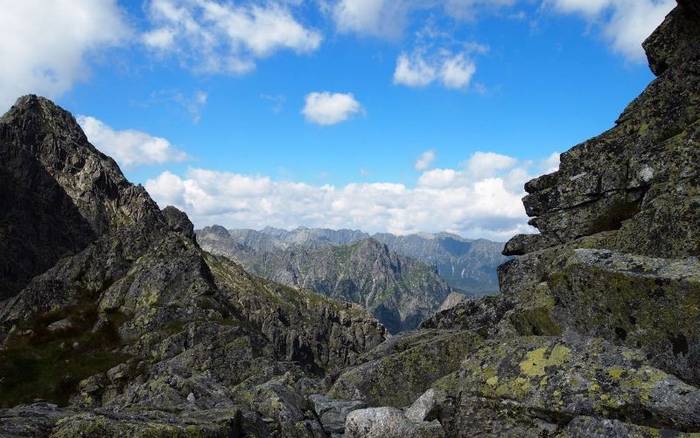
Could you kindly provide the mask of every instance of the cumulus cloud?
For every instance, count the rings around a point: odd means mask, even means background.
[[[101,151],[115,159],[119,164],[128,168],[141,165],[159,164],[176,161],[183,161],[187,159],[187,155],[173,146],[168,140],[135,130],[127,130],[119,131],[112,128],[96,118],[88,116],[79,116],[77,120],[91,143]]]
[[[88,61],[90,54],[101,49],[119,44],[127,38],[129,31],[116,0],[58,0],[54,1],[34,0],[10,1],[1,1],[0,27],[0,107],[8,107],[19,95],[34,93],[56,98],[71,88],[76,81],[84,80],[88,75]]]
[[[368,183],[352,183],[344,186],[316,185],[290,181],[278,181],[265,176],[255,176],[193,168],[182,177],[167,171],[146,183],[146,188],[161,206],[172,204],[186,211],[198,226],[220,224],[229,227],[261,228],[268,225],[285,228],[303,226],[341,228],[357,228],[372,232],[387,231],[400,234],[419,232],[451,231],[467,236],[504,240],[517,233],[531,231],[521,201],[524,183],[533,176],[540,174],[547,163],[524,161],[489,153],[474,154],[468,163],[495,163],[477,176],[467,166],[455,169],[433,169],[424,171],[414,186],[386,182]]]
[[[646,59],[641,44],[663,20],[676,4],[676,0],[548,0],[547,2],[557,11],[563,13],[576,13],[582,15],[592,22],[601,23],[604,37],[608,40],[614,51],[621,54],[631,61],[642,62]]]
[[[414,166],[416,170],[420,171],[424,171],[428,169],[432,164],[436,157],[436,154],[434,150],[430,150],[423,152],[417,160]]]
[[[412,87],[423,87],[438,82],[448,89],[464,89],[468,87],[476,71],[476,65],[468,56],[467,52],[455,53],[444,49],[438,50],[435,55],[426,55],[425,50],[417,49],[412,54],[401,53],[397,59],[393,80],[394,84]]]
[[[365,35],[391,37],[398,37],[403,30],[407,16],[411,9],[415,7],[411,1],[398,0],[339,0],[333,8],[333,17],[339,30],[343,32],[352,32]]]
[[[554,152],[548,157],[544,160],[543,165],[544,173],[552,173],[559,170],[560,162],[560,152]]]
[[[308,121],[321,125],[333,125],[345,121],[362,110],[362,107],[352,94],[347,93],[314,92],[306,95],[305,104],[301,112]]]
[[[247,73],[255,68],[256,60],[267,57],[280,50],[290,50],[297,53],[311,53],[320,46],[322,39],[320,32],[306,27],[295,18],[286,4],[269,2],[262,4],[236,4],[215,0],[150,0],[148,8],[152,29],[143,34],[142,39],[146,46],[159,53],[166,54],[175,53],[185,63],[195,70],[210,73]]]
[[[491,152],[475,152],[466,163],[466,171],[474,178],[482,178],[500,171],[515,167],[517,161],[515,158],[508,156]]]
[[[331,4],[331,14],[339,31],[346,33],[354,33],[365,36],[396,38],[402,35],[410,17],[413,12],[424,10],[436,10],[458,20],[473,19],[477,12],[485,8],[496,8],[513,4],[515,0],[447,0],[443,1],[431,0],[339,0]]]

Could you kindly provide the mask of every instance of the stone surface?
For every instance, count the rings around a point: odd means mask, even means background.
[[[479,345],[481,338],[477,334],[467,331],[436,331],[432,333],[420,333],[409,335],[399,343],[390,348],[380,345],[375,352],[369,352],[363,359],[367,361],[342,373],[328,393],[334,398],[362,400],[373,406],[384,406],[403,407],[409,405],[428,389],[438,379],[456,370],[465,354]]]
[[[361,308],[263,280],[225,258],[206,253],[196,244],[181,213],[159,210],[142,189],[126,182],[114,163],[88,144],[71,116],[44,99],[28,96],[0,120],[1,174],[15,191],[2,190],[3,203],[13,206],[0,231],[13,239],[0,240],[0,260],[8,286],[0,303],[0,433],[10,436],[226,436],[311,437],[338,436],[343,415],[345,436],[554,437],[693,436],[700,432],[700,392],[698,388],[699,264],[700,239],[698,113],[700,73],[700,15],[694,2],[683,1],[644,45],[657,78],[625,111],[613,129],[562,154],[560,170],[527,183],[524,203],[542,237],[518,237],[506,248],[517,257],[498,268],[502,296],[463,302],[430,318],[420,330],[391,336]],[[56,227],[56,236],[39,233],[20,243],[16,237],[28,231],[6,221],[35,217],[38,231]],[[40,181],[55,203],[30,196],[30,181]],[[74,207],[62,223],[50,217],[55,208]],[[31,261],[45,254],[46,264]]]
[[[405,416],[410,420],[416,422],[427,421],[431,421],[439,417],[439,406],[444,403],[446,398],[446,395],[444,391],[431,388],[418,398],[405,412]]]
[[[394,408],[385,407],[381,408],[372,408],[353,411],[347,418],[345,438],[404,438],[408,437],[423,438],[444,438],[445,434],[440,423],[436,421],[428,422],[414,422],[406,418],[400,410]]]
[[[362,401],[354,401],[336,400],[321,394],[315,394],[309,397],[314,406],[314,410],[319,418],[324,430],[330,434],[343,434],[345,430],[345,424],[347,416],[353,411],[367,407],[366,403]]]

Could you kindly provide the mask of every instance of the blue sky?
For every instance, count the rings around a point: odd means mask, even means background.
[[[298,226],[327,226],[402,233],[444,230],[500,240],[529,229],[519,200],[524,180],[557,167],[554,155],[610,127],[623,108],[653,79],[639,45],[674,4],[669,0],[500,0],[488,2],[476,0],[337,0],[235,1],[213,0],[32,0],[8,6],[0,24],[0,57],[13,60],[13,67],[0,69],[0,102],[6,109],[17,96],[29,92],[47,95],[79,117],[93,144],[116,158],[131,181],[144,184],[160,205],[174,204],[188,212],[198,226],[220,223],[231,227]]]

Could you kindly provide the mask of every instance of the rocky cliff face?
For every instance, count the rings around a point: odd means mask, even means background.
[[[377,240],[385,244],[393,251],[401,255],[414,258],[430,265],[436,265],[439,275],[443,278],[454,288],[466,291],[473,295],[497,294],[499,289],[496,271],[498,266],[509,259],[500,254],[503,248],[503,243],[489,241],[483,239],[473,240],[447,233],[396,236],[391,234],[383,233],[372,236]]]
[[[53,266],[60,258],[78,253],[104,233],[121,231],[130,228],[162,228],[163,220],[156,205],[148,196],[143,188],[131,185],[124,178],[114,161],[100,153],[88,143],[82,131],[69,114],[43,99],[29,96],[19,100],[13,109],[0,119],[0,179],[3,188],[0,202],[0,299],[11,297],[27,284],[31,278]]]
[[[0,408],[41,399],[49,402],[0,411],[0,436],[236,436],[245,433],[257,436],[308,436],[325,433],[308,402],[308,394],[323,390],[324,377],[340,370],[385,338],[385,329],[358,307],[334,302],[314,294],[302,292],[254,277],[228,260],[205,253],[195,241],[192,224],[184,214],[171,207],[161,211],[142,188],[128,183],[114,162],[91,146],[71,115],[45,99],[29,95],[20,99],[0,121],[0,165],[2,210],[0,256],[4,300],[0,304]]]
[[[371,407],[353,412],[345,425],[353,437],[360,430],[379,436],[387,430],[417,430],[425,436],[471,437],[475,436],[620,437],[689,436],[700,431],[700,263],[700,12],[696,2],[682,1],[644,45],[657,78],[623,113],[612,129],[562,154],[560,171],[529,181],[524,206],[541,235],[517,236],[506,245],[505,254],[518,256],[499,268],[502,296],[460,303],[423,322],[423,330],[384,343],[338,377],[329,393],[333,397],[365,401]],[[443,429],[434,430],[437,421]]]
[[[232,236],[223,227],[208,227],[198,232],[198,240],[204,249],[229,258],[239,263],[247,270],[270,280],[293,287],[311,290],[338,300],[359,304],[370,311],[392,333],[413,329],[438,309],[451,292],[451,288],[438,276],[434,269],[413,259],[399,256],[391,251],[384,245],[372,239],[365,239],[349,245],[322,244],[315,238],[311,244],[294,243],[269,251],[251,248],[239,242],[238,236]],[[267,248],[267,242],[257,247]]]

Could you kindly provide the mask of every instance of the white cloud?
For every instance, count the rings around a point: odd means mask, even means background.
[[[436,154],[434,150],[430,150],[423,152],[417,160],[414,166],[416,170],[420,171],[424,171],[428,169],[432,164],[436,157]]]
[[[468,173],[473,178],[483,178],[501,171],[512,168],[517,164],[517,160],[512,157],[491,152],[476,152],[470,157],[465,166]]]
[[[314,92],[307,95],[305,101],[305,105],[302,112],[308,121],[321,125],[333,125],[345,121],[362,110],[360,103],[356,100],[352,94],[323,92]]]
[[[559,170],[560,162],[560,152],[554,152],[548,157],[544,160],[543,165],[544,173],[549,174],[547,173],[552,173]]]
[[[140,165],[159,164],[175,161],[183,161],[187,159],[187,155],[173,146],[167,139],[155,137],[141,131],[129,130],[117,131],[95,118],[87,116],[78,116],[77,120],[91,143],[101,151],[115,159],[121,166],[132,167]]]
[[[436,80],[437,75],[436,68],[425,60],[421,54],[416,53],[410,55],[403,53],[398,57],[393,79],[395,84],[399,84],[414,87],[425,86]]]
[[[442,82],[447,88],[460,89],[467,87],[476,71],[476,67],[473,62],[465,58],[464,54],[459,54],[452,57],[448,57],[444,62],[440,74],[440,78]]]
[[[174,46],[176,33],[173,29],[165,28],[158,28],[145,33],[142,37],[145,45],[153,49],[168,50]]]
[[[75,82],[86,79],[89,71],[87,59],[92,52],[119,44],[128,36],[129,31],[115,0],[0,0],[0,7],[0,81],[0,107],[8,107],[20,95],[31,93],[57,97],[71,88]]]
[[[534,163],[484,152],[470,161],[497,162],[475,177],[468,169],[434,169],[423,172],[415,186],[385,182],[371,183],[353,183],[343,186],[317,185],[288,181],[277,181],[265,176],[254,176],[192,168],[182,177],[166,171],[144,185],[161,206],[172,204],[186,211],[198,227],[217,224],[235,228],[241,227],[260,228],[267,225],[285,228],[301,226],[340,228],[358,228],[370,232],[387,231],[400,234],[419,232],[452,231],[466,236],[505,240],[519,232],[531,232],[522,204],[523,184],[534,175],[538,175],[547,164],[543,162]]]
[[[153,28],[141,37],[147,47],[164,54],[175,53],[194,70],[210,73],[246,73],[255,68],[256,60],[267,57],[280,50],[289,50],[299,53],[313,52],[321,45],[322,37],[318,31],[307,28],[294,18],[288,6],[281,3],[248,4],[238,5],[217,0],[151,0],[149,4],[149,15]]]
[[[473,61],[468,58],[467,51],[455,53],[445,49],[437,50],[437,54],[429,56],[425,54],[425,50],[417,49],[411,54],[402,53],[398,57],[393,79],[394,84],[412,87],[423,87],[435,82],[441,83],[444,87],[452,89],[464,89],[468,87],[476,71],[476,66]]]
[[[392,38],[400,35],[406,22],[407,15],[414,6],[411,1],[399,0],[339,0],[333,9],[333,17],[339,30],[343,32],[354,32],[359,34]]]
[[[642,62],[646,59],[641,44],[663,20],[676,4],[676,0],[547,0],[546,4],[551,4],[556,11],[563,13],[579,13],[591,21],[601,23],[603,34],[610,44],[614,51],[621,54],[631,61]]]
[[[411,14],[417,11],[428,10],[438,10],[457,20],[472,19],[478,11],[487,8],[491,9],[513,4],[515,0],[448,0],[444,1],[430,0],[337,0],[330,9],[333,18],[339,31],[346,33],[350,32],[365,36],[392,38],[400,37],[406,27]]]

